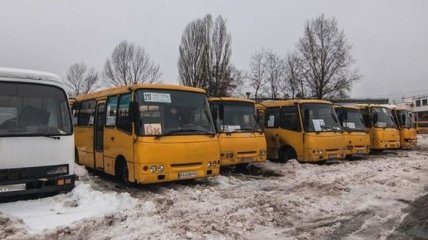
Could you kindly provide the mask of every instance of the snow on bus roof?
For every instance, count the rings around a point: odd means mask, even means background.
[[[8,78],[32,80],[39,80],[58,83],[62,85],[64,83],[61,78],[57,75],[52,73],[39,71],[22,69],[0,67],[0,78]]]

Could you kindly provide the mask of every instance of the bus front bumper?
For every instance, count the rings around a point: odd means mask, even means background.
[[[0,198],[37,194],[51,193],[68,192],[74,188],[75,184],[76,177],[73,173],[72,175],[62,175],[53,177],[49,177],[36,179],[16,180],[17,181],[1,182],[0,185]]]

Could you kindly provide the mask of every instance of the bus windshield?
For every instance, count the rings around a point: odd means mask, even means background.
[[[223,122],[218,123],[220,132],[227,132],[250,131],[261,131],[259,124],[257,122],[255,114],[255,109],[254,104],[250,103],[234,102],[229,102],[225,101],[227,102],[223,102]]]
[[[374,127],[381,128],[396,128],[396,124],[395,124],[391,110],[387,108],[379,107],[373,107],[372,110],[372,119],[374,126]]]
[[[147,89],[136,91],[136,99],[139,104],[139,134],[145,136],[156,136],[174,134],[174,135],[215,134],[215,132],[209,109],[207,98],[205,94],[192,92],[171,90]]]
[[[70,135],[72,131],[70,113],[66,96],[63,90],[53,86],[25,83],[20,83],[0,82],[0,137],[11,136],[47,136]]]
[[[351,131],[366,131],[367,129],[365,126],[363,118],[361,113],[359,110],[343,109],[339,109],[338,113],[338,117],[341,124],[344,129],[344,130]]]
[[[302,104],[301,107],[303,118],[304,130],[310,132],[333,131],[342,131],[334,109],[331,105],[327,104],[322,104],[310,103],[308,104]]]
[[[398,120],[400,127],[406,128],[410,128],[414,127],[414,122],[412,116],[412,112],[400,110],[399,112],[398,110],[398,115],[397,113],[399,119]]]

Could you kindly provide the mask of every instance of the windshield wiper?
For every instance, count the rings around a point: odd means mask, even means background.
[[[197,133],[197,132],[206,134],[212,136],[210,137],[214,137],[215,135],[215,133],[203,130],[195,129],[181,129],[179,130],[174,130],[164,134],[157,135],[155,138],[156,139],[158,139],[165,136],[169,136],[173,135],[177,133],[189,132],[190,133]]]

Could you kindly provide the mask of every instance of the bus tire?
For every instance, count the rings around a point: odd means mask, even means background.
[[[129,179],[129,174],[126,160],[124,158],[120,157],[118,157],[116,161],[115,168],[115,175],[117,180],[125,184],[125,185],[129,185],[130,184]]]
[[[294,150],[290,147],[288,146],[284,146],[286,147],[282,147],[279,152],[279,162],[285,163],[286,162],[290,159],[294,159],[293,158],[297,159],[297,157]]]

